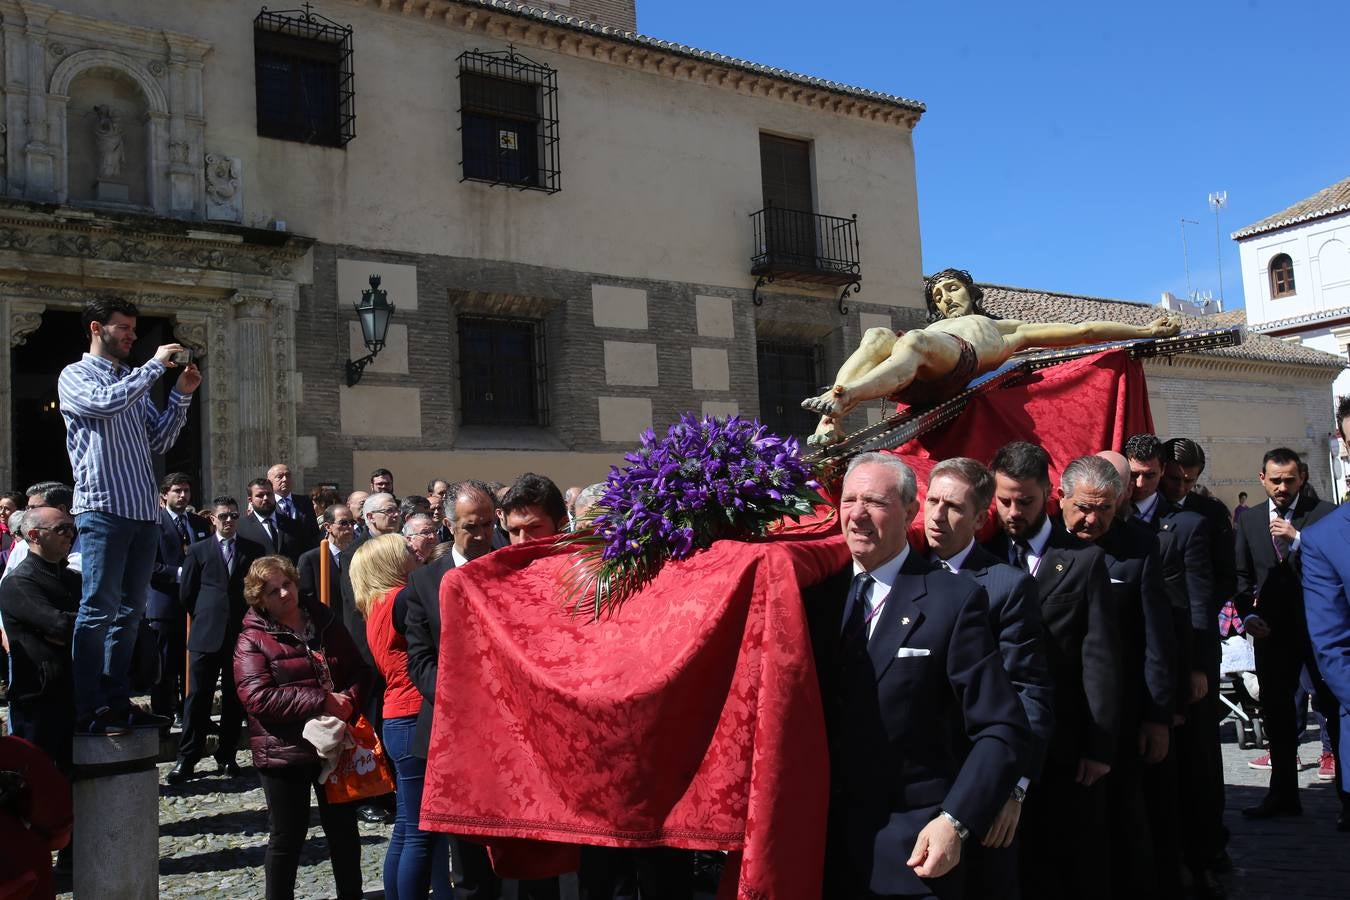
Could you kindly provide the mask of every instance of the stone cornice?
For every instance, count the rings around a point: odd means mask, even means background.
[[[1292,332],[1304,330],[1301,326],[1310,325],[1324,325],[1350,318],[1350,307],[1338,307],[1332,309],[1322,310],[1297,316],[1289,317],[1258,324],[1248,323],[1248,328],[1253,331],[1268,334],[1288,330]]]
[[[834,114],[900,126],[911,130],[926,108],[920,102],[818,79],[690,47],[626,32],[508,0],[348,0],[356,5],[371,6],[397,14],[417,17],[526,48],[535,48],[685,81],[732,90],[745,95],[775,99]]]
[[[1251,375],[1284,380],[1294,380],[1315,383],[1329,384],[1346,365],[1337,366],[1332,364],[1318,365],[1192,353],[1157,359],[1143,360],[1145,372],[1160,375],[1179,374],[1176,369],[1188,370],[1216,377],[1227,375]]]

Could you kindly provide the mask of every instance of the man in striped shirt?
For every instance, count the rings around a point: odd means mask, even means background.
[[[125,364],[136,339],[137,307],[122,298],[101,295],[85,304],[81,323],[90,342],[89,352],[61,372],[57,392],[67,431],[67,448],[75,479],[74,514],[83,550],[83,589],[72,643],[77,731],[86,734],[125,734],[130,727],[168,725],[170,720],[139,709],[130,703],[129,669],[139,621],[143,614],[158,540],[158,498],[152,453],[164,454],[172,446],[185,423],[192,394],[201,383],[201,372],[189,361],[182,365],[173,358],[185,348],[175,343],[159,346],[153,359],[135,370]],[[156,407],[149,393],[166,369],[183,369],[163,411]]]

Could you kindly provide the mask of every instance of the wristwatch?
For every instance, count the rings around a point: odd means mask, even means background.
[[[964,842],[969,836],[969,829],[953,816],[945,810],[940,810],[940,817],[947,821],[954,829],[959,839]]]
[[[1027,790],[1019,784],[1013,786],[1011,798],[1018,803],[1023,803],[1025,801]]]

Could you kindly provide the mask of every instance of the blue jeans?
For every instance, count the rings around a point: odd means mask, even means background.
[[[426,761],[410,754],[410,749],[417,722],[416,715],[383,719],[383,746],[396,768],[396,815],[383,869],[385,900],[422,900],[430,888],[433,900],[449,900],[453,895],[449,879],[448,835],[442,833],[423,831],[418,826]]]
[[[76,710],[81,720],[106,706],[119,713],[130,709],[130,669],[139,623],[143,615],[160,532],[157,523],[135,521],[101,511],[79,513],[75,521],[80,534],[83,582],[81,603],[75,623],[72,647]]]

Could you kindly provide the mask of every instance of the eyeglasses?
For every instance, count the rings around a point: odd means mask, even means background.
[[[33,526],[28,529],[30,531],[49,531],[55,534],[63,536],[73,536],[77,533],[74,525],[69,523],[61,523],[53,526]]]
[[[436,536],[436,532],[434,530],[430,531],[426,531],[418,532],[408,535],[409,538],[432,537]]]
[[[397,516],[401,513],[397,507],[387,507],[377,510],[372,511],[376,514],[387,516]]]
[[[215,515],[216,520],[228,521],[239,520],[240,514],[236,512],[227,512],[225,513],[219,513]]]

